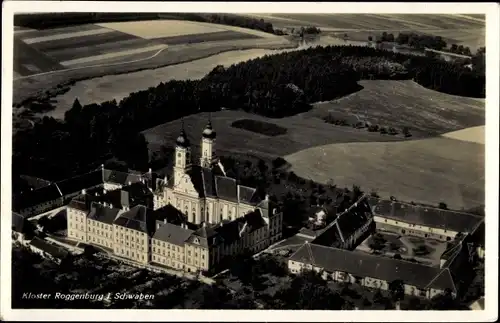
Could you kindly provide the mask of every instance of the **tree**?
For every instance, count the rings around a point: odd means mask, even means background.
[[[459,304],[453,297],[450,289],[446,289],[444,292],[433,297],[427,307],[428,310],[456,310],[460,309],[460,305]]]
[[[440,209],[447,210],[448,208],[446,203],[442,202],[440,202],[438,206]]]
[[[397,279],[389,283],[389,290],[391,293],[392,297],[394,301],[398,301],[404,298],[404,282],[401,280]]]

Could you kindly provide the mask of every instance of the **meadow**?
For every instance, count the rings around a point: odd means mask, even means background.
[[[431,138],[393,143],[376,142],[364,143],[331,144],[325,146],[315,147],[285,156],[286,160],[292,164],[292,169],[297,175],[323,183],[332,180],[340,187],[357,185],[369,192],[373,190],[383,197],[394,196],[401,200],[436,205],[441,202],[445,203],[451,208],[467,208],[476,206],[484,203],[484,145],[475,144],[446,138]]]
[[[468,98],[450,95],[427,89],[412,81],[379,81],[366,80],[358,82],[364,89],[348,96],[333,101],[314,104],[315,108],[306,114],[320,118],[330,115],[337,118],[344,118],[352,122],[359,121],[389,127],[408,127],[414,135],[425,137],[438,135],[448,132],[485,124],[485,99]]]

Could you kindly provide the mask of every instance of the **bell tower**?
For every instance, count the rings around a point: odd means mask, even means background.
[[[207,168],[211,167],[217,160],[214,150],[215,143],[216,137],[216,132],[213,130],[210,117],[208,123],[203,131],[202,135],[201,144],[201,149],[200,166]]]
[[[181,131],[176,141],[175,155],[174,174],[174,185],[176,185],[180,180],[188,171],[191,167],[191,154],[190,143],[188,139],[184,130],[184,124],[182,123]]]

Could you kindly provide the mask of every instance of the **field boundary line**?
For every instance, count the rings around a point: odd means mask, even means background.
[[[138,62],[145,61],[153,58],[159,55],[164,50],[169,48],[168,44],[167,46],[157,51],[156,53],[149,57],[134,60],[130,61],[114,63],[104,64],[91,65],[79,67],[70,68],[59,70],[45,72],[24,76],[19,77],[13,79],[14,81],[43,75],[47,75],[65,72],[84,69],[89,68],[100,67],[104,67],[120,65],[128,64]]]

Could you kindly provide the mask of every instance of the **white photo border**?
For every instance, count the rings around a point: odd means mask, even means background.
[[[203,321],[265,321],[269,322],[302,321],[325,322],[329,321],[400,322],[420,321],[425,322],[441,322],[496,321],[498,313],[498,200],[499,72],[499,5],[495,3],[381,3],[364,2],[349,3],[287,2],[236,2],[122,2],[74,1],[4,1],[2,13],[2,70],[1,161],[1,260],[1,305],[0,317],[5,320],[56,321],[76,320],[81,321]],[[13,36],[13,13],[67,12],[204,12],[227,13],[380,13],[461,14],[485,14],[486,18],[487,75],[486,88],[485,169],[486,173],[485,184],[486,215],[485,302],[485,311],[308,311],[252,310],[36,310],[11,310],[11,174],[12,138]]]

